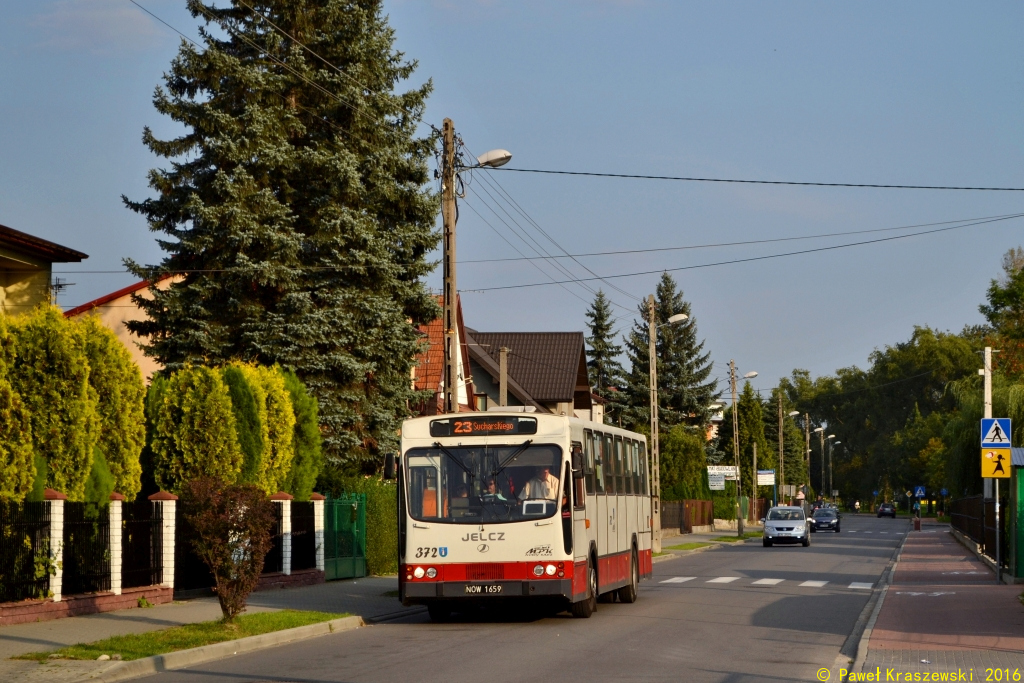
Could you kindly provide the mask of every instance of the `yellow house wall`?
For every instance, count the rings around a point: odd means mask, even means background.
[[[0,248],[0,311],[9,316],[27,312],[40,303],[49,301],[51,270],[50,264],[24,255]]]

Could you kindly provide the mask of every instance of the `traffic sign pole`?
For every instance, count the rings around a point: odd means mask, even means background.
[[[985,371],[986,378],[985,415],[981,422],[981,454],[982,476],[994,482],[995,552],[997,583],[1001,583],[1001,556],[999,479],[1009,477],[1009,469],[1012,465],[1011,447],[1012,423],[1009,418],[991,418],[990,375],[990,349],[986,348]]]

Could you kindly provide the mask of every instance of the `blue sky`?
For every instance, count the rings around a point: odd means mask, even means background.
[[[514,167],[666,175],[867,183],[1024,186],[1024,46],[1018,37],[1024,14],[1021,3],[897,3],[573,1],[394,0],[385,4],[401,50],[421,63],[414,81],[434,80],[426,120],[437,125],[448,115],[474,153],[500,147],[512,150]],[[130,275],[80,272],[119,269],[124,256],[154,263],[161,253],[141,218],[123,208],[119,196],[146,197],[145,173],[156,163],[139,141],[143,125],[169,136],[176,129],[151,107],[150,98],[180,39],[125,0],[60,0],[4,4],[0,43],[0,223],[65,244],[92,256],[62,276],[75,283],[60,301],[70,307],[130,283]],[[872,349],[906,340],[915,324],[954,330],[982,320],[977,309],[1006,249],[1024,243],[1024,223],[1018,220],[833,251],[678,272],[678,279],[722,377],[729,359],[761,374],[755,385],[766,389],[797,366],[818,374],[865,362]],[[490,175],[544,231],[571,253],[680,246],[894,227],[1021,212],[1024,194],[728,185],[496,173]],[[591,294],[576,285],[463,294],[467,322],[480,330],[578,330]],[[672,268],[856,241],[833,239],[580,259],[599,275]],[[498,190],[477,176],[470,185],[459,223],[459,260],[516,257],[517,253],[474,213],[474,208],[526,254],[531,252],[491,212]],[[459,285],[464,290],[547,280],[527,262],[462,264]],[[178,0],[138,1],[191,36],[196,25]],[[657,274],[613,280],[637,298],[653,291]],[[623,329],[631,322],[636,300],[600,284],[621,306]],[[544,242],[519,214],[523,228]]]

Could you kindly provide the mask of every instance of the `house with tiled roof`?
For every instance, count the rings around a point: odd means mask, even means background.
[[[130,321],[146,320],[147,315],[133,300],[133,294],[148,300],[152,298],[151,288],[155,285],[144,280],[93,300],[65,312],[65,318],[74,318],[86,315],[96,315],[102,324],[113,332],[120,342],[125,346],[140,369],[144,379],[148,382],[154,373],[161,369],[162,365],[154,359],[145,355],[139,345],[141,340],[128,330],[126,323]],[[157,282],[155,286],[162,291],[170,287],[178,278],[167,276]]]
[[[421,415],[433,415],[442,412],[443,407],[444,329],[441,317],[417,328],[423,335],[422,349],[411,372],[412,390],[417,391],[432,391],[432,398],[418,406],[413,406],[413,411]],[[469,371],[470,363],[466,341],[466,335],[460,298],[456,299],[456,339],[460,351],[457,358],[457,373],[458,381],[457,394],[460,410],[470,412],[477,409],[474,399],[474,389]],[[437,300],[439,306],[443,307],[443,297],[438,295]]]
[[[37,305],[51,300],[51,290],[52,264],[78,262],[88,258],[86,254],[0,224],[0,312],[10,315],[27,312]]]

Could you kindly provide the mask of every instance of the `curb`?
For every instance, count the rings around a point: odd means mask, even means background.
[[[249,652],[260,650],[288,643],[338,632],[353,630],[365,626],[360,616],[352,616],[333,620],[199,647],[126,662],[100,673],[78,679],[72,683],[111,683],[173,670]]]
[[[865,611],[870,610],[870,615],[858,641],[855,660],[851,668],[852,671],[862,671],[866,660],[870,637],[886,596],[888,589],[891,584],[905,545],[912,531],[908,531],[900,545],[894,554],[883,580],[885,583],[880,592],[876,593],[875,604],[871,608],[871,600],[865,607]]]
[[[958,542],[975,555],[977,559],[987,566],[993,573],[993,579],[996,573],[996,566],[994,560],[980,551],[980,546],[961,532],[950,525],[948,531]],[[1019,579],[1009,575],[1009,568],[1004,568],[1001,577],[1001,583],[1005,585],[1013,585],[1024,583],[1024,580]]]

